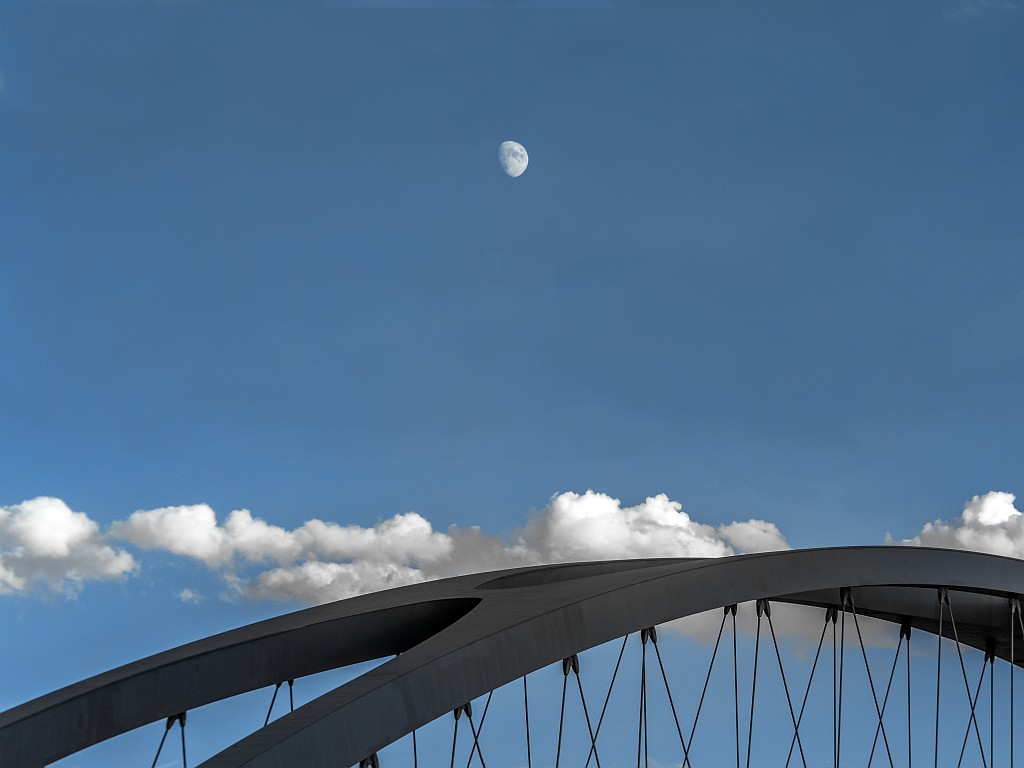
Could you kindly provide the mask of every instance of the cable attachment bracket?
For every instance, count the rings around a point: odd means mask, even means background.
[[[657,644],[657,635],[656,628],[653,626],[640,631],[641,642],[646,645],[649,638],[653,644]]]
[[[379,761],[377,753],[375,752],[367,757],[362,759],[359,764],[359,768],[379,768]]]
[[[757,617],[764,615],[770,618],[771,614],[770,602],[766,597],[761,599],[757,599],[756,604]]]
[[[851,587],[845,587],[840,589],[840,596],[842,608],[844,613],[848,605],[851,611],[855,611],[854,603]]]
[[[568,676],[570,669],[578,678],[579,674],[579,660],[577,654],[573,654],[570,656],[563,659],[562,666],[564,676]]]
[[[724,607],[724,615],[728,616],[729,615],[736,616],[737,610],[737,604],[733,604]]]
[[[458,721],[460,718],[463,712],[470,718],[472,717],[472,709],[471,704],[472,703],[468,702],[456,708],[453,712],[455,720]]]
[[[838,620],[839,606],[828,606],[826,610],[825,620],[826,626],[830,621],[834,626]]]
[[[181,728],[185,728],[186,716],[186,712],[182,712],[168,717],[166,723],[166,730],[170,730],[176,722],[180,724]]]
[[[901,622],[899,638],[901,639],[905,639],[909,642],[912,630],[912,625],[909,618],[903,617]]]

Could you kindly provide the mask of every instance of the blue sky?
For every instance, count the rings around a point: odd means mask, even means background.
[[[994,526],[1002,553],[1024,555],[1024,538],[1012,497],[1020,493],[1024,360],[1024,142],[1024,12],[1018,4],[978,1],[859,6],[613,4],[582,10],[441,10],[402,12],[307,5],[174,3],[3,4],[0,19],[0,508],[28,520],[20,502],[48,496],[89,517],[89,545],[130,555],[131,566],[76,580],[19,560],[27,584],[0,596],[0,653],[16,670],[0,689],[0,709],[150,652],[299,606],[231,588],[289,560],[245,553],[221,526],[234,509],[282,530],[307,564],[331,559],[295,538],[310,519],[375,531],[396,517],[466,541],[475,525],[493,548],[528,540],[526,558],[568,556],[565,540],[545,534],[558,494],[605,494],[642,516],[659,493],[688,513],[679,541],[744,550],[723,526],[754,519],[774,526],[790,547],[910,540],[935,518],[951,521],[942,543],[971,545],[970,525]],[[134,512],[205,505],[218,517],[206,554],[127,521]],[[515,180],[500,172],[496,147],[512,138],[530,151],[530,168]],[[0,524],[0,563],[25,543]],[[998,512],[958,518],[973,496],[989,499]],[[109,632],[126,614],[137,617],[112,645]],[[388,567],[420,567],[400,552]]]

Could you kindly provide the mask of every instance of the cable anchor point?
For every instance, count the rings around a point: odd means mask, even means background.
[[[564,658],[562,663],[563,673],[567,678],[570,670],[572,670],[574,674],[579,675],[579,667],[580,669],[579,660],[577,654],[572,654],[570,657]]]

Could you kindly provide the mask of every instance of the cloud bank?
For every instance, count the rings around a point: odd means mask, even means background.
[[[206,503],[137,511],[103,532],[96,522],[58,498],[42,497],[0,508],[0,595],[38,591],[75,596],[88,581],[121,579],[137,571],[137,560],[117,542],[197,561],[222,577],[230,595],[251,600],[271,600],[314,605],[377,590],[471,572],[537,564],[598,559],[658,557],[719,557],[737,553],[789,549],[788,543],[774,523],[755,519],[714,526],[696,521],[663,493],[629,507],[605,493],[558,493],[507,538],[488,535],[476,526],[436,530],[429,520],[414,512],[399,514],[370,526],[344,525],[314,518],[291,530],[267,522],[240,508],[221,520]],[[958,521],[932,521],[900,544],[964,549],[1024,558],[1024,513],[1015,508],[1014,494],[995,491],[968,500]],[[188,588],[176,594],[187,603],[203,598]]]
[[[790,548],[776,525],[758,519],[715,527],[693,521],[680,505],[663,494],[646,499],[642,504],[627,506],[605,494],[591,492],[558,494],[508,541],[482,533],[477,526],[436,531],[428,520],[414,512],[400,514],[370,527],[346,526],[314,519],[291,531],[267,523],[245,510],[232,511],[222,525],[208,505],[181,506],[139,511],[111,527],[110,535],[144,549],[164,551],[191,558],[224,572],[233,591],[247,598],[317,604],[387,588],[476,571],[554,562],[640,557],[715,557],[744,552]]]
[[[76,595],[87,581],[120,579],[133,572],[137,566],[132,555],[109,545],[101,534],[99,526],[84,513],[71,510],[63,500],[50,497],[40,497],[11,506],[0,506],[0,594],[22,593],[40,587],[52,593]]]
[[[905,545],[922,546],[970,550],[1024,559],[1024,514],[1014,507],[1015,495],[1005,492],[993,491],[986,494],[974,497],[965,503],[959,522],[950,523],[938,520],[926,524],[917,536],[899,542]]]

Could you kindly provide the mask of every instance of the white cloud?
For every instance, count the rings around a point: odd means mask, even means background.
[[[123,539],[143,549],[159,549],[200,560],[212,568],[225,564],[231,559],[231,550],[225,530],[218,525],[214,511],[206,503],[198,505],[165,507],[147,511],[138,511],[132,514],[127,521],[117,522],[111,526],[110,533],[116,538]]]
[[[903,540],[900,544],[945,548],[964,549],[1020,558],[1024,558],[1024,515],[1014,507],[1015,495],[1005,492],[993,491],[981,496],[975,496],[965,504],[959,522],[949,522],[938,520],[926,524],[917,536]]]
[[[776,525],[762,520],[751,520],[743,522],[735,522],[718,528],[718,533],[725,542],[740,552],[760,552],[785,550],[790,548],[788,544]]]
[[[731,548],[719,535],[714,527],[694,522],[682,509],[681,504],[670,500],[663,494],[648,498],[644,503],[631,507],[623,507],[620,501],[604,494],[588,491],[583,494],[567,492],[553,497],[548,507],[532,519],[523,537],[536,552],[539,560],[545,562],[648,557],[715,557],[732,554]]]
[[[115,549],[106,543],[97,524],[84,513],[71,510],[63,500],[50,497],[40,497],[10,506],[0,506],[0,594],[25,592],[40,584],[52,592],[75,595],[86,581],[119,579],[134,571],[136,566],[133,557],[125,551]]]
[[[509,542],[483,533],[478,527],[462,528],[454,526],[443,532],[436,531],[428,520],[414,512],[400,514],[369,527],[339,524],[313,519],[290,531],[253,517],[249,510],[234,510],[222,526],[208,505],[170,507],[138,512],[111,527],[111,534],[143,548],[162,550],[196,559],[225,574],[231,593],[251,598],[318,604],[363,593],[452,575],[541,563],[638,557],[713,557],[739,552],[789,548],[776,526],[757,519],[716,527],[692,521],[679,504],[660,494],[629,508],[604,493],[559,493]],[[274,563],[276,567],[253,573],[251,564]]]
[[[338,600],[369,592],[417,583],[425,579],[423,571],[411,566],[393,563],[359,561],[348,563],[309,561],[299,565],[277,568],[262,573],[254,579],[239,586],[241,593],[249,599],[265,599],[316,604]]]
[[[178,599],[185,603],[192,604],[197,604],[201,602],[205,599],[205,596],[200,593],[198,593],[189,588],[184,588],[177,593]]]

